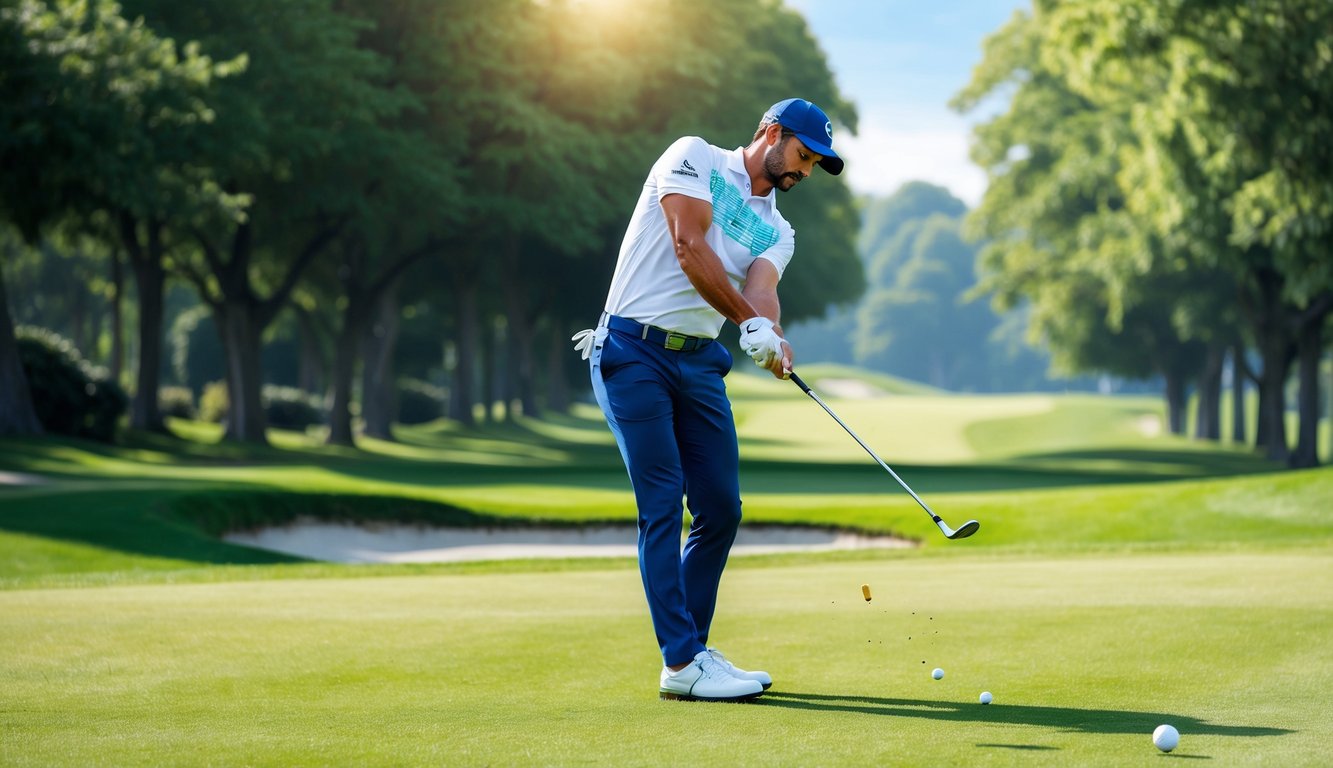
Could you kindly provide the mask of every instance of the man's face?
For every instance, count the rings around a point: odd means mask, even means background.
[[[812,173],[813,168],[822,157],[809,150],[799,139],[792,135],[782,137],[777,143],[769,147],[765,154],[764,163],[765,177],[778,189],[785,192],[795,186],[799,181]]]

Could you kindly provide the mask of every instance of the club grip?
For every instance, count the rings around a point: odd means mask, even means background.
[[[794,371],[790,371],[789,377],[802,391],[808,395],[811,394],[810,388]]]

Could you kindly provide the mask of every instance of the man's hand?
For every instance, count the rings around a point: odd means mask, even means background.
[[[774,322],[760,315],[741,322],[740,346],[759,366],[774,372],[778,376],[783,375],[777,371],[789,368],[790,355],[784,351],[785,340],[774,330]]]

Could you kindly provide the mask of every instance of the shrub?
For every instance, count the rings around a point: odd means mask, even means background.
[[[298,388],[266,385],[261,390],[268,426],[286,429],[301,430],[324,422],[324,407],[323,398],[308,393]]]
[[[184,419],[194,419],[196,415],[193,394],[189,387],[173,386],[164,386],[159,389],[159,409],[163,417],[172,417]]]
[[[225,381],[215,381],[204,385],[199,401],[198,416],[200,420],[215,423],[222,423],[227,417],[229,410],[229,402],[227,389]]]
[[[447,397],[447,390],[418,379],[405,378],[398,380],[398,410],[397,421],[402,424],[417,424],[429,422],[442,417]]]
[[[49,330],[31,327],[19,327],[16,331],[19,355],[33,395],[34,406],[43,428],[49,432],[110,442],[114,440],[118,421],[127,412],[129,399],[124,390],[102,369],[89,365],[66,339]]]
[[[261,395],[268,426],[285,429],[303,430],[310,426],[324,423],[326,409],[322,397],[304,392],[298,388],[269,385],[263,385]],[[206,384],[199,400],[199,416],[201,420],[219,423],[225,422],[229,414],[229,398],[225,382],[217,381]]]

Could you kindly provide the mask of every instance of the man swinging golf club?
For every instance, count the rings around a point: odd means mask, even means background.
[[[637,506],[639,564],[654,630],[664,661],[658,692],[663,699],[739,701],[755,698],[772,684],[768,673],[739,669],[708,643],[720,579],[741,518],[738,445],[733,417],[723,379],[732,367],[731,353],[714,341],[726,320],[741,328],[740,346],[757,364],[783,379],[792,369],[792,349],[782,337],[777,285],[794,251],[794,230],[777,210],[775,190],[788,191],[819,167],[836,176],[845,165],[832,148],[832,126],[824,111],[807,100],[787,98],[766,111],[750,144],[728,151],[695,137],[677,139],[653,165],[629,223],[599,326],[575,335],[576,347],[589,362],[593,390],[616,439],[631,478]],[[680,545],[684,495],[693,520],[683,551]]]

